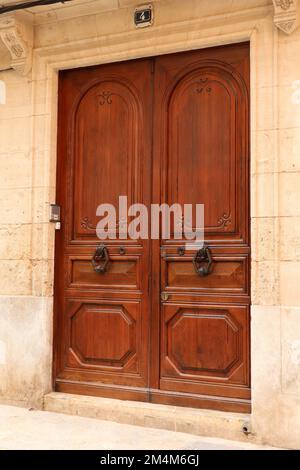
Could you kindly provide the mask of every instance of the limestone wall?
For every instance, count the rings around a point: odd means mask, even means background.
[[[49,259],[53,258],[47,251],[48,240],[44,238],[43,225],[47,220],[42,220],[42,208],[48,206],[49,197],[36,204],[33,195],[33,187],[42,195],[44,185],[42,180],[44,160],[42,151],[33,146],[33,119],[39,121],[38,110],[34,118],[32,79],[22,77],[12,69],[0,73],[0,78],[6,87],[6,104],[0,105],[0,284],[0,391],[1,401],[19,404],[31,404],[40,403],[44,391],[50,388],[52,311],[48,308],[52,301],[44,296],[51,295],[52,290],[48,267]],[[40,166],[37,177],[33,173],[33,160]],[[46,287],[46,277],[50,284]]]

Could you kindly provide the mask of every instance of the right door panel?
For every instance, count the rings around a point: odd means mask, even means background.
[[[161,273],[159,285],[161,302],[157,315],[160,327],[159,387],[161,391],[176,393],[183,398],[183,394],[209,395],[246,401],[250,399],[249,335],[250,273],[249,205],[249,44],[241,45],[160,57],[155,61],[155,131],[160,137],[154,145],[154,164],[160,184],[154,184],[154,201],[161,204],[204,204],[205,214],[205,242],[212,256],[212,267],[209,275],[202,277],[196,271],[193,261],[198,249],[187,249],[184,237],[180,241],[174,229],[170,240],[161,239],[160,244],[156,243],[153,251],[156,262],[160,259]],[[190,227],[197,229],[194,215]]]

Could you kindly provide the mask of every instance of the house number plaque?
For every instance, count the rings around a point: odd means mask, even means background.
[[[145,6],[141,6],[136,8],[134,14],[134,20],[136,27],[144,27],[151,26],[153,23],[153,9],[152,5],[147,5]]]

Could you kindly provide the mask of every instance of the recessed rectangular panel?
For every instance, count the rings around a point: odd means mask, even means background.
[[[206,211],[205,227],[212,232],[234,231],[236,222],[235,205],[235,198],[237,182],[235,146],[236,132],[236,117],[238,95],[234,82],[228,79],[228,71],[223,68],[204,65],[195,67],[177,82],[168,105],[168,158],[168,203],[190,204],[204,203]],[[195,221],[191,224],[195,227]]]
[[[120,196],[127,196],[129,206],[134,202],[139,202],[140,164],[138,151],[141,143],[139,139],[141,118],[139,103],[131,80],[120,77],[112,77],[104,72],[97,82],[83,93],[73,118],[75,127],[74,150],[75,163],[74,186],[74,201],[76,209],[74,216],[73,238],[95,237],[97,224],[101,217],[96,217],[97,208],[101,204],[112,204],[116,211],[116,219],[114,223],[118,226],[120,222],[118,209]]]
[[[162,311],[161,364],[161,380],[162,388],[169,387],[182,392],[205,393],[206,382],[224,387],[231,385],[238,385],[248,390],[249,386],[249,364],[248,360],[249,344],[248,336],[249,320],[249,310],[248,306],[220,305],[204,305],[196,304],[163,304]]]
[[[114,288],[125,288],[138,289],[140,285],[139,277],[140,278],[140,258],[120,258],[112,257],[109,262],[109,264],[105,273],[96,273],[90,259],[70,259],[71,266],[70,270],[71,274],[71,279],[70,286],[73,287],[79,286],[84,287],[97,287],[101,288],[105,287]]]
[[[203,291],[215,293],[220,292],[235,292],[241,294],[247,294],[247,283],[248,261],[247,257],[230,257],[214,256],[210,274],[208,276],[202,277],[196,273],[192,258],[184,257],[166,257],[164,269],[166,270],[165,281],[165,285],[163,285],[163,289],[192,291],[196,290],[198,292]]]
[[[141,362],[143,345],[140,341],[143,329],[140,302],[102,300],[102,301],[85,299],[81,300],[70,299],[66,302],[67,322],[69,334],[66,338],[65,351],[65,358],[67,370],[61,374],[60,378],[67,379],[81,370],[80,376],[85,376],[86,380],[99,380],[103,383],[107,382],[112,383],[129,383],[137,379],[142,385],[146,379],[142,374],[144,364]]]
[[[170,204],[193,205],[193,214],[185,212],[182,216],[188,233],[201,225],[196,219],[195,204],[203,204],[205,213],[204,224],[206,239],[235,241],[241,243],[247,242],[248,232],[246,216],[248,212],[247,174],[248,158],[248,99],[247,86],[242,75],[245,71],[236,71],[232,64],[217,57],[209,57],[209,54],[197,52],[189,56],[163,56],[157,59],[156,65],[160,112],[161,121],[157,123],[157,128],[163,133],[160,154],[162,170],[161,201]],[[242,69],[248,63],[243,57],[240,63]]]

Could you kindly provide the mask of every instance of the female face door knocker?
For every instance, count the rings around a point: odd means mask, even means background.
[[[198,251],[195,256],[193,260],[193,264],[196,272],[200,277],[204,277],[208,276],[211,272],[213,260],[212,262],[212,256],[210,250],[208,246],[204,245],[203,248]]]
[[[92,265],[95,272],[99,274],[103,274],[106,272],[109,261],[109,254],[107,249],[105,245],[102,245],[98,246],[92,259]]]

